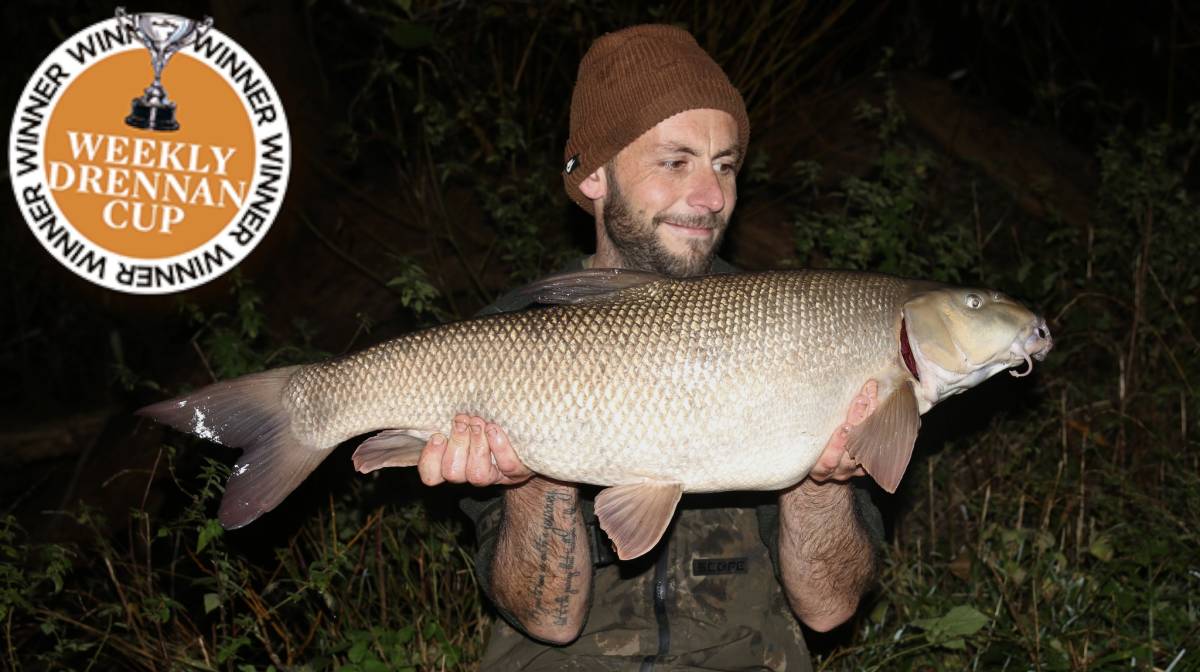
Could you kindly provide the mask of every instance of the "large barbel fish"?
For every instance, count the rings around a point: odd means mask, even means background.
[[[352,458],[363,473],[387,466],[413,466],[429,435],[445,431],[456,412],[484,417],[505,428],[523,463],[536,473],[566,481],[607,486],[596,498],[596,514],[623,559],[652,549],[668,525],[682,492],[783,489],[804,479],[829,442],[844,442],[850,454],[888,491],[895,490],[908,464],[922,414],[945,397],[967,390],[1000,371],[1042,359],[1053,344],[1044,320],[1001,293],[861,272],[800,270],[670,279],[646,272],[600,269],[554,276],[511,295],[510,304],[545,303],[548,307],[476,318],[415,332],[329,362],[278,369],[213,384],[187,396],[146,407],[138,412],[178,429],[244,451],[229,480],[218,517],[226,528],[242,527],[276,506],[341,442],[373,432]]]

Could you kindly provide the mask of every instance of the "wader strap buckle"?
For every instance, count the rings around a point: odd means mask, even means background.
[[[617,557],[613,550],[612,542],[600,526],[598,520],[594,518],[587,522],[587,527],[593,567],[603,567],[616,562]]]

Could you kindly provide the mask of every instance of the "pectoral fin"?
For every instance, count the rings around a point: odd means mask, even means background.
[[[852,428],[847,441],[847,450],[879,484],[887,492],[894,493],[909,463],[920,424],[918,403],[910,381],[903,381],[897,387],[866,420]]]
[[[682,493],[681,483],[653,482],[608,487],[599,493],[595,501],[595,512],[601,527],[612,541],[619,559],[626,560],[641,556],[653,548],[662,537],[672,518]]]
[[[407,467],[416,466],[421,452],[433,432],[408,429],[392,429],[382,431],[363,442],[356,450],[352,457],[356,469],[361,473],[368,473],[386,467]]]

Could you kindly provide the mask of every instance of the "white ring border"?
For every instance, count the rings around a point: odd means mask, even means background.
[[[45,144],[49,122],[64,93],[80,74],[100,60],[129,51],[146,49],[134,40],[123,46],[117,45],[107,52],[92,58],[62,82],[45,111],[37,148],[38,169],[18,178],[17,150],[18,124],[23,107],[27,105],[46,68],[53,63],[74,64],[74,58],[67,53],[68,48],[92,31],[120,28],[118,20],[113,18],[85,27],[63,42],[41,62],[29,80],[17,102],[10,131],[9,152],[9,172],[17,205],[32,234],[55,261],[77,275],[94,284],[119,292],[136,295],[163,295],[183,292],[219,278],[242,262],[264,239],[281,211],[286,194],[292,166],[290,134],[283,104],[269,77],[259,63],[234,40],[215,28],[210,28],[205,37],[219,38],[261,76],[261,85],[267,89],[277,113],[275,120],[260,128],[256,123],[253,107],[228,73],[197,53],[194,45],[178,52],[174,57],[187,56],[206,64],[222,77],[242,103],[254,135],[255,163],[246,203],[220,231],[203,245],[188,252],[170,257],[151,259],[125,256],[99,246],[83,235],[64,216],[50,190],[45,167]],[[174,264],[203,253],[225,238],[230,231],[237,229],[242,218],[250,208],[260,177],[264,156],[262,139],[279,131],[283,162],[282,178],[275,184],[279,191],[269,216],[248,246],[226,244],[226,249],[232,248],[233,259],[210,274],[166,287],[133,287],[116,282],[118,264],[145,266]],[[46,199],[59,225],[64,226],[73,237],[88,249],[108,258],[105,277],[101,279],[66,261],[29,216],[23,194],[24,189],[38,183],[43,185]]]

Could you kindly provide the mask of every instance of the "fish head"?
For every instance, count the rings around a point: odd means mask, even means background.
[[[922,291],[904,304],[901,334],[901,348],[906,366],[917,380],[922,411],[948,397],[971,388],[1003,370],[1022,365],[1026,368],[1022,372],[1012,371],[1015,376],[1027,375],[1033,368],[1032,359],[1042,361],[1054,344],[1045,320],[1006,295],[992,290],[942,286]]]

